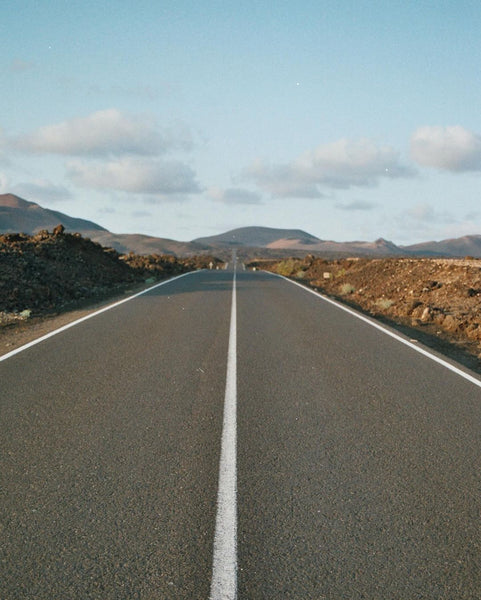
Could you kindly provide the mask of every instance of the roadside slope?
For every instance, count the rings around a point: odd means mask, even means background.
[[[266,269],[291,278],[339,299],[378,318],[385,319],[439,340],[445,351],[461,356],[463,350],[471,354],[473,359],[467,361],[472,368],[481,368],[481,319],[480,314],[481,290],[481,261],[476,259],[423,259],[415,258],[393,259],[356,259],[323,260],[309,255],[301,259],[289,259],[281,261],[254,261],[248,264],[252,267]],[[453,344],[451,350],[445,342]]]

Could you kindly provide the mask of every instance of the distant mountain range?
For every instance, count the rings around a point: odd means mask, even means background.
[[[466,236],[437,242],[433,241],[407,246],[398,246],[391,242],[381,238],[373,242],[355,241],[349,242],[339,242],[324,240],[298,229],[279,229],[263,227],[245,227],[232,230],[219,235],[199,238],[189,242],[185,242],[138,234],[115,234],[95,223],[87,220],[71,217],[60,212],[47,209],[12,194],[0,194],[0,233],[19,233],[33,234],[43,229],[51,230],[58,224],[63,224],[67,232],[77,232],[105,246],[114,248],[121,253],[133,252],[137,254],[172,254],[178,256],[211,253],[228,256],[233,247],[243,256],[279,256],[312,254],[331,257],[360,256],[382,257],[397,256],[460,257],[469,256],[481,258],[481,235]]]
[[[137,254],[171,254],[179,256],[198,254],[205,252],[207,248],[193,242],[180,242],[173,240],[138,234],[115,234],[95,223],[90,221],[71,217],[60,212],[47,209],[12,194],[0,194],[0,233],[15,233],[20,232],[32,235],[43,229],[51,230],[58,224],[63,224],[67,232],[77,232],[105,246],[114,248],[121,253],[127,253],[131,251]]]
[[[277,229],[262,227],[243,227],[217,235],[208,237],[198,238],[194,242],[210,246],[221,247],[233,247],[237,246],[260,247],[278,247],[286,248],[292,245],[299,246],[306,246],[320,242],[318,238],[301,230],[292,229]]]

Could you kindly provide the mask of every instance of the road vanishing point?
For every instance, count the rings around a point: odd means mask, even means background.
[[[475,374],[359,314],[280,277],[262,272],[245,271],[232,265],[225,271],[199,271],[170,280],[0,358],[1,436],[0,459],[0,599],[48,600],[198,600],[350,600],[481,599],[481,380]]]

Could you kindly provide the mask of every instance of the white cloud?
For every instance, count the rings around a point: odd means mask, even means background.
[[[391,227],[394,232],[393,236],[398,237],[398,243],[409,244],[431,240],[441,240],[479,233],[478,223],[472,219],[470,215],[464,215],[457,211],[451,212],[438,209],[428,203],[419,203],[392,215]]]
[[[291,197],[314,198],[323,197],[316,183],[311,181],[296,169],[295,165],[291,164],[269,164],[262,161],[257,161],[245,169],[240,177],[244,180],[252,181],[265,191],[269,192],[273,197]]]
[[[439,126],[426,126],[417,129],[411,137],[411,153],[414,160],[422,165],[455,172],[476,171],[481,171],[481,136],[471,132],[460,126],[443,127]]]
[[[34,201],[60,201],[73,198],[71,192],[64,186],[53,184],[52,182],[42,179],[29,182],[19,183],[12,188],[12,192],[22,197],[24,197]]]
[[[356,200],[351,202],[345,203],[340,203],[336,204],[336,207],[342,210],[351,211],[368,211],[374,209],[377,205],[372,202],[360,200]]]
[[[143,195],[138,195],[137,199],[141,201],[145,205],[150,205],[155,206],[159,204],[165,205],[167,203],[178,205],[190,200],[189,194],[196,193],[202,190],[199,190],[195,192],[170,192],[150,193],[146,193]],[[131,202],[131,197],[125,194],[125,199]]]
[[[7,140],[5,135],[1,127],[0,128],[0,164],[6,166],[10,166],[11,162],[10,158],[8,158],[6,153],[7,147]]]
[[[0,172],[0,193],[4,194],[8,192],[9,190],[9,179],[5,173]]]
[[[143,159],[128,157],[124,157],[117,160],[101,163],[94,163],[80,160],[72,161],[67,165],[67,174],[73,183],[81,187],[103,190],[114,190],[144,194],[182,194],[197,193],[201,191],[195,177],[194,171],[186,164],[176,161],[163,161],[156,159]]]
[[[226,204],[261,204],[261,195],[255,192],[240,188],[233,188],[223,189],[216,187],[208,189],[208,195],[214,200]]]
[[[146,217],[151,218],[153,217],[153,213],[148,211],[142,210],[138,210],[136,211],[132,211],[130,214],[131,217],[136,218],[144,218]]]
[[[148,156],[179,149],[184,150],[190,149],[192,142],[190,134],[184,126],[176,126],[160,130],[151,118],[144,116],[127,115],[116,109],[108,109],[93,113],[85,117],[80,117],[54,124],[41,127],[32,133],[12,139],[11,143],[19,150],[32,153],[47,153],[78,156],[118,156],[126,154]]]
[[[447,211],[440,211],[436,209],[428,203],[418,203],[406,209],[402,214],[401,219],[411,227],[416,228],[416,226],[445,225],[450,225],[459,222],[459,217]]]
[[[321,189],[345,189],[356,186],[369,187],[377,185],[381,178],[390,178],[409,177],[415,175],[413,170],[401,164],[398,152],[388,146],[380,146],[368,139],[352,140],[342,139],[332,143],[320,145],[315,149],[305,153],[289,163],[274,165],[259,161],[246,169],[243,174],[244,179],[253,181],[260,187],[275,196],[284,197],[295,197],[318,198],[322,196]]]

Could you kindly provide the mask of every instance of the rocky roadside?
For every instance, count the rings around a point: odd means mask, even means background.
[[[46,315],[12,319],[7,323],[0,325],[0,356],[5,354],[21,346],[39,338],[76,320],[80,319],[101,308],[124,298],[129,295],[141,290],[149,285],[144,283],[125,290],[124,292],[97,302],[88,302],[84,307]]]
[[[450,356],[476,370],[481,371],[481,259],[456,259],[400,258],[370,259],[356,258],[328,260],[307,256],[302,259],[290,259],[279,261],[251,261],[247,266],[266,269],[297,280],[355,307],[360,310],[399,328],[409,335],[415,332],[419,340]]]
[[[33,236],[19,233],[0,235],[0,349],[4,352],[34,336],[44,335],[45,329],[56,328],[94,308],[161,280],[189,271],[208,267],[211,262],[216,266],[220,265],[220,260],[211,256],[180,258],[168,255],[139,256],[134,254],[120,255],[113,249],[104,247],[78,234],[67,234],[60,224],[52,232],[42,231]]]

